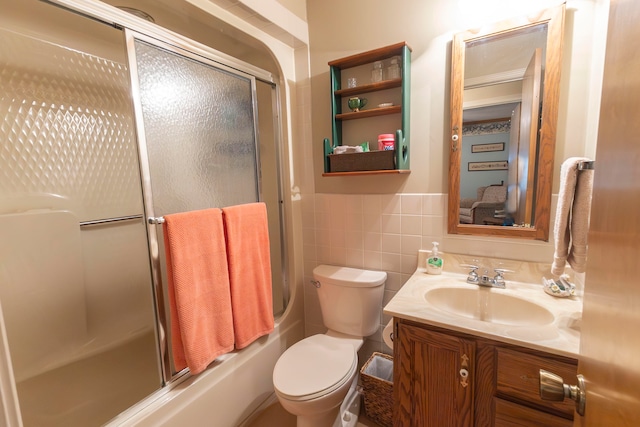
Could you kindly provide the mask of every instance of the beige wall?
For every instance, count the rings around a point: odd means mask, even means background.
[[[392,4],[381,0],[371,1],[359,0],[344,2],[337,0],[307,1],[307,9],[310,39],[313,129],[315,184],[317,192],[342,193],[382,193],[397,192],[446,193],[448,154],[444,149],[447,130],[449,101],[450,43],[453,34],[511,16],[559,3],[554,1],[508,2],[518,4],[504,5],[507,2],[455,0],[404,0]],[[357,178],[322,177],[322,139],[331,135],[328,61],[405,40],[412,48],[411,113],[411,174],[392,177],[373,176]],[[601,60],[594,55],[598,50],[593,48],[604,38],[604,33],[593,32],[598,26],[596,11],[600,0],[567,1],[564,61],[562,79],[557,161],[554,176],[558,173],[561,160],[572,155],[581,155],[595,146],[595,135],[585,133],[587,123],[597,121],[599,98],[599,82],[592,76],[601,72]],[[558,182],[556,177],[554,190],[556,194]],[[487,5],[478,10],[479,3]]]
[[[298,17],[306,21],[307,17],[307,11],[306,4],[304,0],[278,0],[276,1],[288,9]]]

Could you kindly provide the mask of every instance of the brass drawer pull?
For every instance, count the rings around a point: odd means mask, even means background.
[[[563,378],[546,370],[540,369],[540,396],[543,400],[558,401],[562,401],[568,397],[576,402],[576,411],[580,416],[584,415],[586,403],[586,395],[584,377],[578,373],[577,377],[578,385],[572,385],[564,384]]]

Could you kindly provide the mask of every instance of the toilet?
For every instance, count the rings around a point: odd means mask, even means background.
[[[285,410],[297,416],[297,427],[328,427],[333,426],[341,405],[353,383],[357,380],[358,366],[357,352],[362,345],[364,337],[374,334],[378,329],[380,321],[380,312],[387,273],[381,272],[326,265],[319,265],[313,270],[314,284],[318,289],[318,295],[324,324],[328,329],[327,333],[310,336],[298,342],[286,350],[277,361],[273,373],[273,383],[276,396]]]

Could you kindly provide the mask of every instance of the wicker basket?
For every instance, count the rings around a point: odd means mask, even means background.
[[[363,388],[365,412],[368,417],[379,424],[384,427],[392,427],[393,403],[393,357],[384,353],[374,352],[361,369],[361,380]]]

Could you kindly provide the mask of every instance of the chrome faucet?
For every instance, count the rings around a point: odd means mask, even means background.
[[[504,289],[506,285],[504,278],[504,273],[511,272],[511,270],[496,268],[494,269],[495,275],[494,277],[490,277],[486,268],[483,274],[479,275],[477,271],[479,268],[479,266],[473,265],[462,265],[462,267],[470,268],[467,279],[467,283],[476,284],[480,286],[493,287]]]

